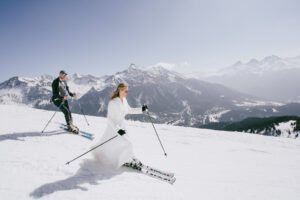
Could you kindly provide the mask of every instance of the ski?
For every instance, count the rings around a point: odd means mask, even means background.
[[[143,165],[140,161],[136,162],[137,160],[138,159],[133,159],[135,160],[131,163],[125,163],[123,166],[130,168],[131,168],[140,172],[147,175],[160,180],[168,183],[173,184],[176,180],[177,179],[173,176],[167,176],[160,173],[159,172],[160,170],[153,171],[148,169],[145,167],[143,167]]]
[[[73,125],[78,131],[79,131],[81,132],[79,133],[84,134],[88,136],[92,137],[95,135],[81,130],[79,130],[79,128],[78,127]],[[67,125],[63,124],[60,125],[66,128],[68,128]]]
[[[173,173],[163,171],[149,166],[144,164],[139,160],[136,158],[134,158],[133,161],[135,164],[146,170],[150,171],[154,173],[159,174],[163,176],[170,177],[170,178],[174,177],[175,174]]]
[[[84,134],[88,136],[93,137],[94,135],[90,133],[80,130],[80,133]]]
[[[67,132],[72,134],[81,136],[87,139],[92,140],[94,139],[93,134],[88,133],[78,130],[78,133],[70,132],[66,126],[65,125],[63,126],[59,127]]]
[[[149,170],[147,170],[143,168],[139,171],[142,172],[142,173],[147,175],[149,176],[157,179],[168,183],[171,184],[175,184],[173,183],[177,180],[176,179],[175,177],[170,177],[162,176],[161,174],[155,173]]]
[[[89,135],[84,133],[81,131],[79,131],[78,135],[79,135],[86,138],[90,140],[93,140],[94,139],[93,135]]]
[[[149,166],[144,165],[143,168],[144,169],[148,170],[155,173],[160,174],[164,176],[166,176],[172,178],[176,175],[175,174],[170,172],[165,172],[154,168]]]
[[[142,168],[144,169],[152,172],[158,174],[168,177],[173,178],[175,174],[170,172],[165,172],[161,170],[156,169],[152,167],[142,164]]]

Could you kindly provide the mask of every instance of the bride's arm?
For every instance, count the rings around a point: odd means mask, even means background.
[[[130,106],[126,100],[126,104],[128,108],[128,114],[143,114],[142,107],[134,108],[130,107]]]

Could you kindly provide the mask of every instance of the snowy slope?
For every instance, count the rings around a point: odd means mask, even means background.
[[[90,154],[68,166],[64,165],[66,161],[83,152],[92,145],[90,141],[82,137],[63,133],[58,128],[63,119],[62,113],[58,113],[46,131],[45,137],[40,135],[41,130],[53,112],[12,105],[0,105],[0,153],[0,198],[4,200],[41,199],[70,199],[74,200],[113,199],[196,199],[248,200],[284,199],[295,200],[300,198],[300,140],[270,137],[241,133],[226,132],[162,125],[156,125],[157,129],[168,153],[168,158],[164,157],[151,125],[147,123],[128,121],[128,131],[133,142],[136,156],[147,164],[158,168],[176,173],[177,182],[173,185],[168,184],[144,175],[128,170],[113,171],[101,168],[92,158]],[[74,121],[81,129],[100,137],[105,128],[106,118],[88,116],[91,126],[87,127],[82,115],[74,115]]]

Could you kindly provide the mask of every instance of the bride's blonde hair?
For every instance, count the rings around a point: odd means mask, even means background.
[[[113,99],[120,96],[120,90],[121,90],[128,87],[128,85],[124,83],[120,83],[117,88],[113,93],[111,97],[110,98],[111,101]]]

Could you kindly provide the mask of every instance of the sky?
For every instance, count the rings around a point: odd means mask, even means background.
[[[204,70],[222,68],[233,64],[239,60],[246,61],[255,58],[259,59],[273,54],[282,57],[300,56],[300,1],[294,0],[218,0],[202,1],[198,0],[73,0],[0,0],[0,82],[14,76],[20,76],[33,77],[45,74],[55,75],[63,68],[69,73],[90,74],[97,76],[112,74],[127,69],[131,63],[141,66],[150,66],[162,62],[171,64],[175,70],[187,73]]]

